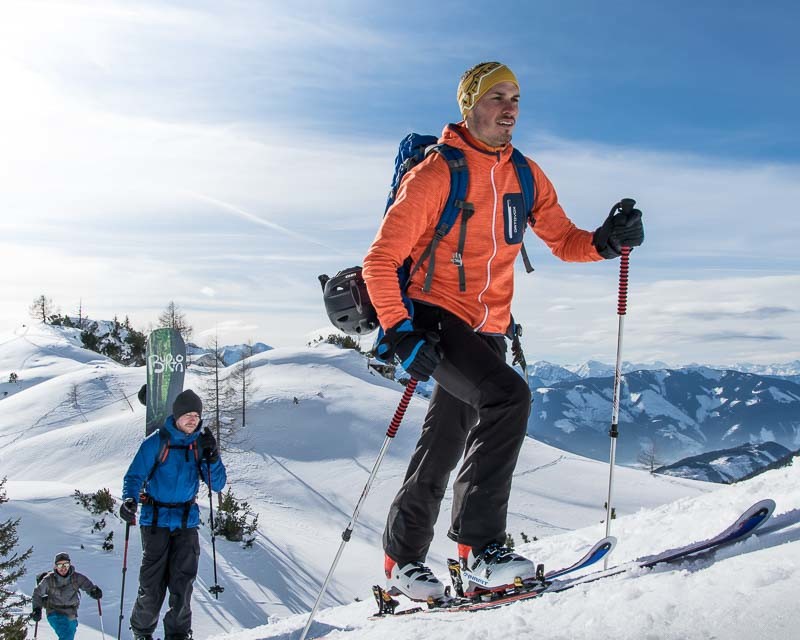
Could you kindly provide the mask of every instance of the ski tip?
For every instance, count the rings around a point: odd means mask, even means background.
[[[776,507],[775,500],[767,498],[760,501],[756,503],[751,507],[749,511],[759,513],[764,512],[764,519],[771,517]]]
[[[736,528],[741,529],[747,532],[753,532],[770,519],[776,507],[775,501],[771,499],[764,499],[754,504],[746,511],[740,517],[735,525]]]
[[[606,555],[611,553],[614,549],[617,544],[618,540],[615,536],[607,536],[597,542],[594,546],[592,551],[604,551]]]

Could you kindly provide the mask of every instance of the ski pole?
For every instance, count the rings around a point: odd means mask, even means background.
[[[211,479],[210,462],[206,459],[207,472],[208,476],[209,499],[211,536],[213,561],[214,585],[208,589],[214,595],[217,600],[219,593],[223,592],[224,588],[218,584],[217,575],[216,550],[215,545],[215,529],[213,511],[213,494],[211,486]]]
[[[126,522],[125,538],[122,573],[122,581],[120,601],[120,610],[117,640],[121,640],[121,629],[124,616],[123,611],[125,587],[125,581],[127,569],[127,557],[131,524],[131,523]],[[102,615],[101,617],[101,625],[102,623]]]
[[[611,441],[609,471],[609,482],[606,506],[606,524],[605,535],[609,537],[613,509],[612,504],[613,482],[616,452],[616,446],[619,433],[618,425],[620,398],[623,333],[627,304],[628,279],[630,247],[622,246],[621,251],[618,298],[618,334],[612,408],[612,417],[609,435]],[[617,210],[628,213],[632,210],[635,204],[634,200],[627,198],[622,200],[611,209],[610,216],[615,214]],[[608,556],[604,561],[604,568],[608,568]]]
[[[98,611],[100,622],[102,639],[105,640],[104,628],[103,621],[102,612],[101,601],[99,598],[97,601]]]
[[[33,635],[34,640],[37,640],[38,632],[38,621],[39,620],[35,621],[34,630],[34,637]]]
[[[411,378],[408,383],[387,431],[386,436],[366,484],[362,492],[349,523],[341,535],[342,540],[332,565],[325,579],[299,640],[305,639],[320,603],[341,556],[345,545],[350,539],[360,511],[370,489],[389,444],[396,434],[418,382],[415,378]]]

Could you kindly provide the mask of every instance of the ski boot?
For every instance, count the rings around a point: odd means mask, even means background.
[[[464,597],[472,598],[488,594],[501,594],[507,591],[521,588],[527,583],[536,580],[538,575],[537,568],[532,561],[514,552],[509,548],[496,543],[492,543],[477,553],[468,545],[458,544],[461,585]]]
[[[390,595],[402,594],[412,600],[421,602],[438,601],[445,597],[445,588],[441,581],[436,577],[428,567],[421,562],[410,562],[401,566],[387,555],[385,558],[386,592]]]

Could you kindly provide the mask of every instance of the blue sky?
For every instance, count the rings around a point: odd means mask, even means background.
[[[315,275],[359,263],[379,224],[397,141],[409,131],[436,132],[458,117],[454,92],[462,71],[480,60],[499,59],[511,66],[521,82],[521,113],[513,143],[543,166],[575,224],[593,230],[620,197],[637,197],[646,217],[647,243],[634,253],[625,358],[645,361],[734,363],[800,359],[798,223],[800,136],[800,47],[793,42],[800,9],[784,2],[511,2],[499,7],[467,2],[410,2],[393,6],[369,2],[11,2],[0,7],[0,64],[5,90],[0,109],[0,249],[15,272],[0,283],[0,330],[27,322],[27,306],[41,292],[72,313],[80,301],[93,316],[127,315],[145,329],[171,299],[194,321],[198,343],[216,330],[224,342],[258,340],[277,345],[303,343],[309,332],[327,327]],[[538,272],[518,277],[514,311],[526,326],[527,357],[567,363],[593,358],[613,361],[616,342],[616,264],[567,265],[557,262],[532,235],[528,241]]]

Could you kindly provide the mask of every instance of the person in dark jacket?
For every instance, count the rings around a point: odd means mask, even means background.
[[[158,623],[159,614],[166,595],[169,590],[169,608],[163,619],[165,640],[189,640],[192,636],[190,602],[200,554],[198,531],[200,520],[196,499],[201,479],[215,491],[221,491],[226,483],[226,474],[215,439],[209,430],[202,431],[202,400],[191,390],[184,390],[175,400],[172,413],[161,428],[146,438],[139,448],[124,478],[120,515],[127,524],[136,524],[138,502],[143,505],[139,520],[143,550],[138,595],[131,614],[130,626],[136,640],[151,640]]]
[[[99,600],[102,596],[102,591],[89,578],[75,570],[67,553],[62,552],[55,555],[54,570],[45,574],[38,582],[32,597],[32,619],[37,622],[41,620],[43,607],[46,611],[48,622],[60,640],[73,640],[78,626],[77,614],[80,601],[80,590],[86,592],[92,599]]]

